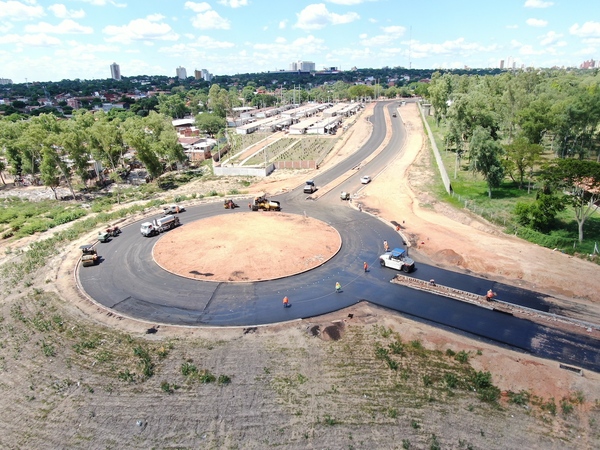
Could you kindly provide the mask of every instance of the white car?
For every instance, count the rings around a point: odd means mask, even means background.
[[[371,182],[371,177],[366,175],[364,176],[362,176],[361,179],[360,178],[362,184],[367,184]]]

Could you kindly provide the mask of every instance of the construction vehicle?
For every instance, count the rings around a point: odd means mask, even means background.
[[[251,206],[251,210],[254,211],[262,210],[269,211],[281,211],[280,202],[266,199],[266,196],[261,196],[253,199]]]
[[[118,236],[121,232],[121,229],[116,225],[114,226],[110,226],[104,231],[110,236],[114,237]]]
[[[350,193],[343,191],[342,193],[341,191],[340,198],[342,200],[349,200],[350,198]]]
[[[180,225],[179,218],[172,215],[168,215],[163,217],[156,219],[150,222],[146,222],[142,223],[140,231],[143,236],[150,237],[158,234],[172,229]]]
[[[412,259],[407,256],[406,250],[399,248],[394,248],[391,252],[387,252],[380,256],[380,265],[383,267],[387,267],[392,268],[397,270],[401,270],[406,273],[413,271],[415,267],[415,263]]]
[[[239,205],[234,202],[234,201],[230,199],[226,199],[224,202],[224,208],[227,209],[233,209],[239,207]]]
[[[306,194],[310,194],[314,193],[317,189],[313,180],[310,180],[306,181],[303,191]]]
[[[87,244],[79,247],[82,251],[81,263],[84,267],[96,265],[99,261],[99,257],[98,257],[96,249],[94,248],[92,244]]]
[[[173,204],[175,205],[169,205],[163,208],[164,215],[168,215],[180,213],[185,211],[185,208],[181,206],[177,205]]]

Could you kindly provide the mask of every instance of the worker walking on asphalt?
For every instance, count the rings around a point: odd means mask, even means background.
[[[287,296],[286,295],[283,299],[283,307],[286,308],[292,305],[289,304],[289,300]]]
[[[367,271],[368,273],[368,266],[367,262],[364,262],[363,266],[365,274]]]
[[[384,240],[383,243],[385,252],[388,252],[389,250],[389,246],[387,240]]]
[[[341,284],[338,282],[337,281],[335,285],[336,293],[341,293]]]
[[[486,299],[487,301],[491,301],[496,295],[496,293],[491,289],[489,289],[486,295]]]

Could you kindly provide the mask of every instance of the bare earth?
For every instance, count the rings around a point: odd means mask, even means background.
[[[432,448],[432,435],[440,438],[441,448],[573,448],[599,448],[600,374],[584,371],[583,376],[559,368],[558,364],[408,319],[365,303],[322,317],[250,329],[176,327],[138,321],[109,312],[81,295],[74,286],[73,270],[78,258],[76,247],[94,238],[96,229],[50,262],[28,290],[8,293],[0,302],[3,339],[0,346],[0,424],[0,448],[400,448],[405,437],[414,448]],[[437,203],[423,188],[435,175],[417,109],[411,104],[397,109],[410,134],[401,155],[360,192],[349,208],[361,203],[364,211],[388,221],[398,220],[415,259],[548,293],[574,316],[599,323],[598,266],[523,242],[464,212]],[[578,391],[585,400],[569,417],[510,406],[510,414],[456,401],[449,406],[435,399],[423,405],[388,404],[373,390],[393,375],[380,361],[361,360],[373,351],[374,326],[389,327],[405,341],[418,340],[429,350],[469,352],[469,363],[477,370],[492,372],[494,383],[504,392],[525,390],[544,399],[560,400]],[[339,247],[339,237],[325,228],[328,238],[321,242],[312,237],[304,247],[305,261],[293,257],[283,272],[269,272],[271,264],[246,264],[240,269],[219,272],[214,258],[227,258],[212,253],[210,266],[174,266],[167,269],[193,276],[240,280],[275,277],[325,262]],[[124,353],[111,362],[105,354],[127,341],[129,335],[156,349],[172,348],[164,359],[157,360],[156,375],[145,382],[128,384],[117,380],[113,372],[122,370],[131,353]],[[22,295],[33,289],[56,292],[59,300],[42,307],[62,316],[69,326],[57,338],[25,327],[15,307]],[[320,170],[326,169],[358,149],[369,137],[372,106],[368,106]],[[266,192],[271,196],[298,186],[316,173],[280,171],[250,187],[250,193]],[[181,380],[181,363],[192,362],[217,374],[231,375],[231,386],[191,384]],[[242,259],[251,235],[246,228],[234,223],[229,243],[208,241],[215,248],[235,250]],[[74,344],[60,345],[84,328],[104,336],[96,350],[73,351]],[[183,226],[164,235],[155,249],[155,257],[161,262],[162,245],[191,244]],[[231,184],[187,187],[181,193],[231,189]],[[184,387],[170,395],[161,390],[161,382],[177,382]],[[274,219],[270,212],[243,213],[253,220]],[[44,356],[40,348],[48,343],[57,345],[55,357]],[[223,215],[225,223],[216,218],[210,226],[230,226],[234,216]],[[42,306],[23,304],[26,316]],[[115,329],[123,333],[112,339],[106,334]],[[387,388],[391,396],[395,388],[392,382]],[[273,246],[271,257],[282,249]],[[157,334],[145,334],[151,326]],[[140,372],[134,363],[130,370]]]
[[[194,222],[186,226],[177,228],[162,236],[153,249],[153,257],[159,265],[170,272],[189,278],[207,281],[244,281],[262,281],[289,276],[315,268],[323,264],[336,254],[341,245],[341,239],[338,232],[330,226],[313,218],[279,212],[267,212],[257,211],[238,214],[226,214]],[[186,255],[185,258],[173,258],[172,255]]]

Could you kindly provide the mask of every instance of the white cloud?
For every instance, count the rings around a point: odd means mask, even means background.
[[[278,28],[281,29],[285,29],[287,25],[287,20],[283,20],[279,22]]]
[[[577,23],[573,25],[569,28],[570,33],[577,36],[582,37],[600,37],[600,22],[594,22],[590,21],[585,23],[581,26]]]
[[[555,3],[541,0],[526,0],[524,6],[524,7],[529,8],[546,8],[551,6]]]
[[[37,33],[60,34],[92,34],[93,30],[92,27],[83,26],[70,19],[66,19],[57,25],[53,25],[46,22],[41,22],[35,25],[29,25],[25,26],[25,31],[29,33]]]
[[[9,22],[2,22],[4,23],[0,23],[0,33],[6,33],[11,29],[13,28],[13,25]]]
[[[436,43],[421,43],[417,41],[413,41],[411,44],[411,52],[420,53],[429,55],[434,54],[470,54],[483,53],[495,51],[499,48],[497,45],[484,46],[480,44],[466,42],[464,38],[459,38],[452,41],[446,41],[440,44]]]
[[[548,23],[547,21],[540,19],[530,18],[526,20],[527,25],[534,27],[545,27]]]
[[[107,26],[102,30],[107,36],[106,41],[111,42],[129,43],[133,41],[176,40],[180,37],[176,34],[168,24],[156,22],[148,19],[154,17],[149,15],[149,18],[131,20],[127,25],[121,26],[115,26],[111,25]]]
[[[27,34],[23,35],[19,34],[14,34],[10,35],[7,35],[0,37],[0,44],[14,44],[18,46],[23,46],[46,47],[61,45],[61,41],[57,38],[52,36],[48,36],[44,34]]]
[[[222,5],[231,7],[232,8],[237,8],[243,6],[247,6],[248,4],[248,0],[219,0],[218,3]]]
[[[297,14],[298,20],[294,27],[305,30],[312,30],[321,29],[330,24],[335,25],[349,23],[359,19],[360,17],[357,13],[351,12],[342,15],[329,12],[323,3],[309,5],[303,10]]]
[[[210,5],[206,2],[198,3],[188,1],[184,4],[184,8],[192,10],[193,12],[200,13],[207,11],[212,9]]]
[[[109,4],[111,5],[119,8],[123,8],[127,6],[127,4],[121,4],[117,3],[113,0],[79,0],[88,3],[95,6],[106,6]]]
[[[326,50],[325,40],[309,35],[290,42],[278,39],[273,43],[261,43],[251,44],[253,49],[259,53],[261,58],[266,61],[274,61],[281,62],[297,60],[299,54],[305,55],[316,54]],[[257,52],[253,55],[257,56]]]
[[[68,10],[65,5],[61,4],[55,4],[48,7],[49,10],[53,12],[53,13],[57,18],[68,19],[77,19],[85,17],[85,13],[82,9],[78,10]]]
[[[8,2],[0,1],[0,18],[9,18],[13,20],[25,20],[44,16],[44,11],[42,7],[36,4],[30,5],[23,4],[22,2],[10,0]]]
[[[360,4],[365,2],[368,1],[373,1],[371,0],[326,0],[330,3],[332,3],[342,5],[347,5],[347,6]]]
[[[368,38],[366,34],[362,34],[359,36],[361,39],[361,44],[367,47],[376,46],[383,46],[388,45],[401,37],[405,34],[406,28],[401,26],[389,26],[387,27],[382,27],[383,34]]]
[[[198,13],[192,20],[192,25],[196,28],[204,30],[211,29],[223,29],[225,30],[230,29],[230,21],[221,17],[216,11],[212,10],[202,13]]]
[[[595,47],[588,47],[579,50],[575,52],[575,54],[583,56],[593,55],[597,53],[597,48]]]
[[[205,2],[200,3],[188,2],[187,1],[184,6],[185,9],[189,9],[197,13],[191,20],[193,27],[204,30],[213,29],[230,29],[231,25],[230,21],[222,17],[214,10],[213,10],[209,4]]]
[[[279,44],[284,44],[288,41],[283,37],[277,37],[275,40],[276,43]]]
[[[73,41],[68,41],[66,46],[60,49],[56,50],[55,54],[58,56],[63,56],[78,60],[89,58],[94,58],[100,53],[115,53],[119,52],[118,46],[101,44],[82,44],[77,41],[71,40]]]
[[[540,44],[545,46],[554,44],[558,42],[559,40],[563,35],[555,32],[553,31],[549,31],[549,32],[542,36],[541,37]]]
[[[509,29],[518,29],[518,25],[514,24],[512,25],[507,25],[506,28]]]

